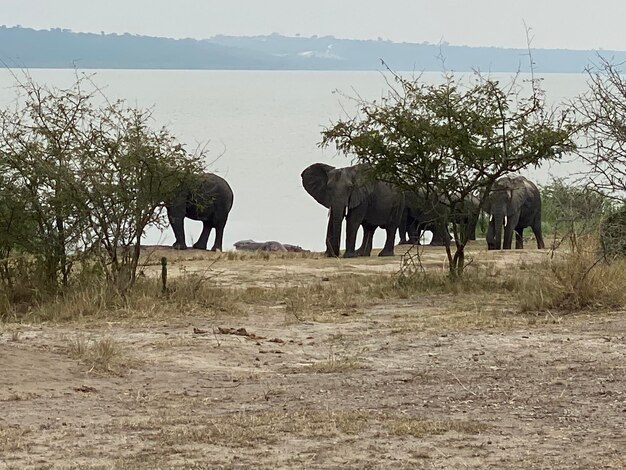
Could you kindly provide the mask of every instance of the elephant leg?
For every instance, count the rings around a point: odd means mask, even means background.
[[[430,244],[433,246],[444,246],[450,241],[450,236],[446,227],[440,224],[435,224],[430,227],[433,233],[433,236]]]
[[[378,256],[394,256],[394,245],[395,239],[396,227],[391,227],[387,226],[386,229],[386,236],[387,236],[384,248],[381,251]]]
[[[225,225],[225,221],[224,223],[219,225],[215,227],[215,233],[216,231],[215,240],[213,246],[210,251],[222,251],[223,236]]]
[[[414,220],[409,226],[409,243],[413,245],[420,245],[420,240],[421,234],[423,230],[422,229],[421,224],[419,224],[417,220]]]
[[[361,246],[357,252],[359,256],[370,256],[371,254],[372,246],[373,242],[373,238],[376,227],[369,226],[363,225],[363,241]]]
[[[402,215],[400,225],[398,229],[399,235],[400,241],[399,239],[399,244],[405,244],[410,243],[410,231],[408,219],[408,210],[405,209]],[[407,232],[409,232],[409,236],[407,239]]]
[[[515,232],[516,236],[516,249],[523,249],[523,228],[516,228]]]
[[[467,240],[470,241],[475,241],[476,239],[476,229],[478,224],[479,214],[471,214],[467,221],[466,232]]]
[[[169,221],[175,236],[175,241],[172,247],[178,250],[183,250],[187,249],[185,240],[184,221],[184,217],[173,217],[168,215]]]
[[[203,228],[201,234],[199,238],[193,246],[194,249],[199,249],[206,250],[209,236],[212,229],[212,225],[204,220],[203,222]]]
[[[513,233],[516,232],[515,228],[517,228],[520,216],[520,213],[517,213],[512,216],[508,217],[507,224],[504,229],[504,240],[503,249],[511,249],[513,240]],[[516,236],[517,239],[517,233]],[[523,240],[522,243],[523,246]]]
[[[339,256],[339,248],[337,245],[336,250],[333,244],[333,219],[329,214],[329,218],[327,226],[326,238],[325,240],[326,250],[325,255],[328,257],[335,257]]]
[[[346,226],[346,250],[344,254],[344,258],[349,258],[358,256],[358,255],[355,249],[357,232],[360,225],[360,223],[348,214]]]
[[[541,220],[540,216],[537,216],[533,222],[534,223],[530,226],[535,236],[537,244],[537,248],[539,249],[543,249],[545,248],[545,244],[542,235]]]
[[[511,249],[512,245],[512,241],[513,233],[514,232],[513,227],[510,221],[509,221],[508,225],[505,226],[504,231],[504,239],[502,249]]]
[[[495,242],[495,225],[493,221],[489,221],[487,228],[486,238],[487,242],[487,249],[490,250],[494,250],[498,249]]]

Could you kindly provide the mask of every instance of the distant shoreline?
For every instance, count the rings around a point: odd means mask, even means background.
[[[340,39],[331,36],[317,37],[289,37],[278,35],[244,37],[219,35],[208,39],[175,39],[127,34],[77,33],[65,29],[37,30],[28,28],[0,26],[0,63],[8,68],[25,69],[135,70],[159,70],[290,71],[382,71],[388,66],[392,70],[420,73],[426,71],[440,72],[444,70],[453,72],[512,73],[531,71],[531,56],[534,73],[582,73],[604,58],[615,63],[626,63],[626,51],[609,51],[550,49],[531,49],[530,56],[528,50],[491,47],[454,46],[446,43],[434,44],[393,43],[389,41]]]

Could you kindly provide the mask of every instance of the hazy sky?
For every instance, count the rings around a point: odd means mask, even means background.
[[[436,43],[442,40],[452,44],[515,47],[526,47],[525,22],[532,30],[534,48],[611,49],[626,50],[626,2],[622,0],[319,0],[56,0],[0,0],[0,24],[46,29],[53,27],[69,28],[76,31],[129,33],[173,37],[206,38],[217,34],[236,35],[268,34],[275,32],[286,35],[333,35],[341,38],[388,39],[394,41],[420,42],[425,41]]]

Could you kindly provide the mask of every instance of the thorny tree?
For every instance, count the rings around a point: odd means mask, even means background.
[[[68,89],[48,88],[37,84],[29,78],[17,86],[18,93],[14,108],[0,111],[0,167],[2,174],[0,193],[14,196],[1,200],[0,213],[2,254],[7,257],[12,249],[42,259],[51,289],[58,283],[67,288],[74,260],[95,254],[109,282],[122,293],[134,283],[140,250],[141,238],[147,225],[162,222],[160,207],[192,175],[202,171],[203,150],[191,156],[166,129],[150,129],[151,112],[127,107],[123,101],[109,102],[88,77],[81,77]],[[15,218],[16,213],[22,214],[20,219]]]
[[[618,211],[608,216],[603,222],[600,236],[604,257],[610,258],[615,255],[624,256],[626,252],[626,79],[618,66],[602,58],[599,65],[588,69],[588,91],[574,101],[574,108],[581,117],[584,141],[580,148],[579,154],[588,165],[587,181],[588,187],[601,194],[606,194],[613,199]]]
[[[588,163],[590,170],[590,176],[589,181],[592,186],[601,191],[622,200],[626,199],[626,79],[618,67],[601,58],[600,66],[588,69],[588,91],[577,99],[574,103],[574,108],[581,117],[583,122],[582,128],[584,132],[585,144],[580,146],[579,155]]]
[[[435,207],[439,204],[446,208],[438,223],[446,227],[451,221],[455,247],[453,254],[450,239],[445,243],[451,277],[457,278],[463,273],[466,230],[449,217],[473,194],[483,198],[497,178],[558,157],[574,148],[571,136],[573,129],[566,112],[547,108],[538,80],[531,79],[529,96],[523,97],[524,86],[515,79],[506,87],[494,80],[475,74],[465,86],[452,75],[445,75],[443,83],[434,85],[393,73],[389,93],[379,101],[367,101],[357,97],[358,113],[355,117],[339,121],[323,131],[322,146],[333,144],[346,155],[354,155],[359,162],[370,165],[376,178],[395,184],[400,188],[420,194]]]

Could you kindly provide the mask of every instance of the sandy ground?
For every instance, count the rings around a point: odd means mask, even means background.
[[[287,313],[283,302],[258,303],[244,313],[171,311],[171,317],[139,321],[110,319],[58,324],[3,324],[0,328],[0,469],[21,468],[579,468],[626,468],[626,315],[622,312],[558,316],[551,314],[522,316],[513,309],[441,295],[426,295],[412,299],[382,300],[364,308],[345,309],[325,321],[300,321]],[[231,285],[305,284],[336,275],[398,271],[400,258],[344,260],[317,258],[226,259],[225,255],[210,268],[216,282]],[[121,357],[109,371],[98,370],[70,353],[77,345],[93,343],[110,338]],[[215,254],[190,252],[180,256],[170,252],[170,276],[178,272],[206,272]],[[548,254],[530,250],[480,255],[480,262],[500,266],[534,262]],[[442,250],[430,249],[425,254],[425,263],[435,270],[443,264]],[[447,317],[462,314],[465,322],[452,323]],[[156,261],[146,274],[155,276],[159,269]]]

